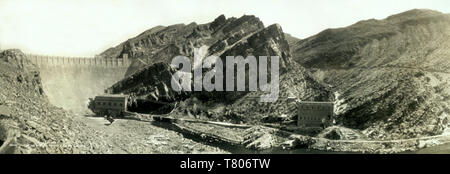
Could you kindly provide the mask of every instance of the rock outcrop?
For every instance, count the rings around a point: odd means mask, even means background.
[[[295,100],[314,101],[329,101],[333,100],[332,94],[330,90],[327,86],[320,83],[309,74],[303,67],[292,60],[288,43],[285,38],[283,31],[279,25],[271,25],[260,32],[248,38],[248,41],[233,48],[222,55],[253,55],[257,56],[272,55],[280,57],[280,74],[279,89],[280,87],[279,97],[276,102],[268,103],[259,102],[261,95],[266,94],[260,91],[247,93],[241,95],[235,92],[229,93],[224,97],[228,99],[238,98],[228,108],[227,115],[237,117],[246,121],[255,123],[263,121],[262,118],[270,116],[277,116],[286,115],[290,118],[296,117],[296,105]],[[252,48],[253,45],[257,45],[256,48]],[[293,101],[287,98],[295,98]]]
[[[197,24],[194,22],[187,25],[183,24],[178,24],[165,27],[159,26],[144,32],[136,37],[130,39],[114,48],[110,48],[100,55],[107,57],[120,57],[124,54],[128,54],[129,58],[131,59],[132,63],[126,74],[128,76],[136,72],[143,67],[148,66],[154,63],[161,62],[170,63],[175,56],[184,55],[188,57],[193,57],[194,52],[194,48],[198,48],[205,45],[214,49],[224,46],[223,44],[228,44],[230,45],[264,27],[263,23],[256,17],[251,15],[245,15],[240,18],[230,18],[226,19],[222,14],[212,22],[205,24]],[[224,50],[222,48],[217,50]]]

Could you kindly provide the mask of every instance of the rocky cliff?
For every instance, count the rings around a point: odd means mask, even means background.
[[[146,31],[141,34],[122,43],[116,47],[107,50],[100,55],[110,57],[120,57],[124,54],[128,54],[132,63],[126,74],[127,76],[132,74],[142,68],[157,62],[161,62],[170,63],[173,57],[180,55],[184,55],[192,58],[194,53],[194,48],[199,48],[205,45],[212,48],[211,52],[222,50],[227,46],[232,44],[264,27],[263,23],[256,17],[251,15],[246,15],[239,18],[230,18],[226,19],[224,15],[221,15],[212,22],[205,24],[198,24],[194,22],[187,25],[181,24],[172,25],[167,27],[159,26]]]
[[[224,112],[239,120],[250,122],[260,122],[263,117],[280,113],[286,114],[291,113],[292,107],[286,107],[286,97],[298,97],[302,100],[327,101],[333,99],[332,94],[328,88],[317,81],[302,67],[292,60],[289,45],[285,34],[280,26],[276,24],[265,27],[259,19],[253,16],[244,16],[240,18],[225,18],[222,14],[211,23],[199,25],[194,23],[187,25],[176,25],[157,30],[153,29],[147,31],[135,38],[129,40],[123,44],[134,43],[132,47],[120,46],[106,51],[102,54],[112,54],[112,50],[130,53],[135,61],[147,68],[135,68],[140,66],[130,66],[129,70],[136,70],[135,74],[112,86],[112,92],[131,94],[139,98],[168,101],[181,101],[185,99],[194,97],[200,100],[205,105],[203,111],[209,112],[219,106],[226,105],[226,112],[219,108],[218,115],[223,115]],[[200,47],[207,51],[204,58],[210,55],[219,56],[226,66],[225,56],[255,56],[259,63],[259,56],[278,56],[280,60],[280,98],[283,102],[270,106],[275,110],[274,114],[268,113],[267,106],[256,105],[262,92],[251,92],[247,90],[242,92],[199,92],[177,93],[172,90],[170,80],[174,70],[168,66],[174,56],[184,55],[193,59],[193,50]],[[161,36],[167,36],[166,40],[156,42],[155,38],[166,38]],[[179,112],[190,112],[188,107]],[[295,38],[290,37],[290,41],[295,41]],[[177,48],[172,53],[171,48]],[[207,116],[215,115],[211,113]]]
[[[72,149],[68,146],[65,147],[64,143],[71,143],[75,136],[72,132],[68,132],[67,128],[75,125],[70,123],[70,119],[63,110],[50,105],[42,88],[40,76],[38,69],[30,62],[20,50],[7,50],[0,53],[0,86],[3,88],[0,91],[0,138],[4,143],[0,149],[0,153],[70,153]]]
[[[440,134],[448,125],[448,121],[450,98],[450,88],[448,88],[450,59],[450,16],[436,11],[415,9],[380,20],[373,19],[362,21],[348,27],[335,29],[328,29],[314,36],[290,44],[294,60],[313,72],[314,76],[321,81],[332,86],[332,90],[337,92],[339,104],[337,109],[340,123],[348,127],[360,129],[371,138],[378,139],[387,139],[406,138]]]

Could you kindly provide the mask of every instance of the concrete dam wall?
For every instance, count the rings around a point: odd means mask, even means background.
[[[33,55],[27,55],[28,58],[39,67],[44,91],[51,103],[66,110],[78,113],[84,113],[88,111],[87,106],[89,99],[97,95],[104,93],[104,90],[123,78],[130,63],[125,55],[123,59],[90,58],[78,58],[56,57]]]

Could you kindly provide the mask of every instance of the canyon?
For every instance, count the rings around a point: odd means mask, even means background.
[[[247,135],[245,141],[250,148],[270,147],[287,142],[303,144],[306,140],[308,147],[327,150],[326,143],[336,145],[328,149],[339,151],[350,150],[326,137],[332,137],[365,147],[375,147],[368,151],[376,153],[378,149],[388,148],[385,142],[405,141],[401,150],[412,150],[425,147],[419,140],[433,141],[424,137],[440,137],[448,134],[450,107],[449,69],[450,63],[450,15],[430,10],[415,9],[380,20],[373,19],[361,21],[347,27],[325,30],[309,38],[299,39],[286,34],[278,24],[266,26],[256,16],[246,15],[239,18],[220,16],[210,23],[202,24],[193,23],[154,27],[100,54],[103,59],[118,63],[93,64],[84,62],[95,58],[81,59],[65,65],[55,64],[51,61],[38,61],[18,50],[5,50],[0,53],[1,78],[0,83],[3,88],[0,92],[0,152],[25,153],[176,153],[201,152],[226,153],[222,150],[186,139],[182,136],[157,126],[130,120],[121,120],[111,126],[106,126],[99,120],[82,116],[91,113],[86,109],[88,98],[103,94],[105,90],[115,94],[128,94],[134,99],[143,99],[171,103],[177,106],[171,114],[175,118],[185,118],[251,125],[255,126],[240,132]],[[173,57],[181,55],[193,60],[195,48],[203,48],[206,56],[219,56],[224,63],[226,56],[276,56],[280,57],[279,100],[271,103],[258,102],[259,96],[266,94],[262,91],[250,91],[247,83],[244,91],[176,91],[171,88],[171,80],[177,69],[169,65]],[[296,124],[296,105],[292,98],[301,101],[330,101],[335,103],[336,126],[325,130],[307,133],[308,138],[301,136],[279,137],[280,131],[259,127],[273,124],[286,131]],[[137,149],[125,143],[126,137],[142,138]],[[169,147],[157,150],[147,150],[146,147],[157,147],[172,141],[177,141]],[[170,140],[153,133],[148,140],[147,132],[155,131],[174,139]],[[357,135],[356,140],[349,139],[350,135]],[[9,146],[12,142],[24,146]],[[180,147],[181,143],[187,143],[189,147]],[[110,135],[118,134],[123,140]],[[123,57],[128,57],[129,62],[125,63]],[[194,128],[199,126],[185,124]],[[262,61],[256,57],[256,62]],[[249,78],[246,72],[245,80]],[[390,152],[400,152],[396,149]],[[129,129],[133,132],[125,133]]]

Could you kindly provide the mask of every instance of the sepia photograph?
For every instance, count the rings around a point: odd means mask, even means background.
[[[220,160],[210,161],[188,156],[172,164],[179,168],[203,168],[207,171],[214,171],[214,167],[237,168],[268,168],[277,161],[261,154],[307,155],[316,154],[391,154],[450,154],[450,2],[444,0],[254,0],[5,0],[0,0],[0,154],[239,154],[256,155],[243,160],[220,155]]]

